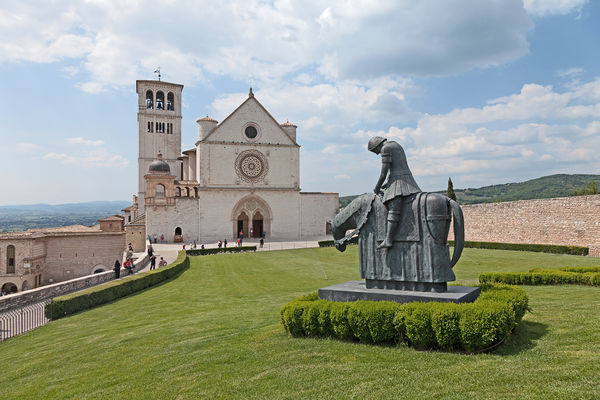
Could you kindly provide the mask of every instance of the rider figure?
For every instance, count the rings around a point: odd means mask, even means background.
[[[383,197],[383,201],[388,210],[386,235],[385,239],[377,248],[390,248],[393,244],[393,237],[396,232],[400,221],[403,202],[404,197],[421,191],[414,179],[408,166],[405,153],[401,145],[394,141],[388,141],[384,137],[374,136],[368,141],[368,150],[376,154],[381,154],[382,158],[382,167],[379,179],[374,189],[375,194],[378,194],[381,188],[385,189]],[[389,171],[389,176],[385,186],[383,183]]]

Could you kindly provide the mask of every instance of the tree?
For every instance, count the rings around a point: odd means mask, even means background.
[[[450,176],[448,180],[447,197],[455,201],[457,200],[456,195],[453,188],[453,184],[451,179]]]
[[[595,181],[593,181],[586,186],[575,188],[571,191],[570,196],[578,196],[591,195],[598,194],[598,189]]]

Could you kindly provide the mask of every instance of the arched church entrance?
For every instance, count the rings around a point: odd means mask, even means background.
[[[253,215],[252,222],[253,220],[252,229],[252,237],[262,237],[263,233],[264,224],[263,223],[263,217],[260,211],[255,211],[257,212]]]
[[[174,237],[174,242],[183,242],[182,228],[181,227],[177,227],[175,228]]]
[[[240,230],[246,238],[250,237],[250,228],[252,231],[252,237],[256,238],[270,234],[272,215],[271,208],[265,200],[256,195],[249,195],[239,200],[233,208],[231,216],[233,224],[233,237],[238,237]]]
[[[245,238],[249,237],[249,219],[247,215],[243,210],[238,216],[237,219],[237,229],[235,233],[234,231],[234,237],[239,237],[242,232]]]

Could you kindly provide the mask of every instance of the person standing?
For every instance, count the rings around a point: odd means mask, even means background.
[[[114,270],[115,275],[115,279],[119,279],[120,277],[120,272],[121,266],[119,260],[116,260],[114,266],[113,270]]]
[[[157,242],[157,235],[155,232],[153,236],[154,241],[155,245]]]
[[[156,257],[153,253],[152,256],[150,258],[150,270],[154,270],[155,269],[156,261]]]
[[[164,241],[164,234],[161,234],[160,240],[161,238],[161,243],[165,242]]]
[[[225,248],[226,248],[228,243],[227,240],[228,239],[224,239],[223,243],[224,247]]]
[[[260,248],[263,248],[264,244],[264,240],[262,237],[259,242],[260,244]]]

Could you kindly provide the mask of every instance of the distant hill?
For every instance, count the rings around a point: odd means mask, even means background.
[[[556,174],[517,183],[510,183],[487,186],[479,188],[454,189],[460,204],[471,204],[535,199],[542,198],[565,197],[570,195],[575,190],[586,186],[594,182],[600,187],[600,175],[588,175],[578,174],[574,175],[562,174]],[[340,207],[344,207],[352,201],[356,196],[344,196],[340,198]],[[445,193],[446,189],[437,192]]]
[[[43,204],[21,205],[0,206],[0,232],[23,231],[32,228],[39,228],[63,226],[78,224],[89,226],[96,224],[98,219],[117,213],[121,213],[121,209],[131,205],[131,202],[123,201],[95,201],[93,202],[61,204],[55,205]]]

